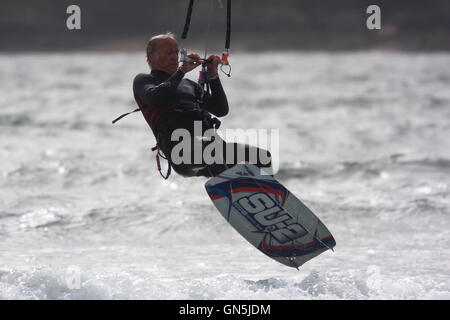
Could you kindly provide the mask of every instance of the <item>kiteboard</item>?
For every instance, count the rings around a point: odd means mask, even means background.
[[[336,244],[335,240],[330,232],[314,213],[286,188],[273,177],[257,167],[247,162],[243,162],[234,166],[211,178],[205,184],[206,190],[214,205],[225,219],[247,240],[260,251],[275,260],[287,266],[297,268],[327,250],[332,249]]]

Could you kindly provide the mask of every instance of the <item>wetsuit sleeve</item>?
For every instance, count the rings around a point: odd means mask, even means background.
[[[144,104],[152,106],[157,108],[161,108],[167,105],[170,100],[174,95],[179,83],[184,78],[184,73],[178,70],[173,74],[167,80],[159,84],[155,84],[150,82],[144,77],[137,76],[134,81],[133,86],[134,93]]]
[[[229,108],[227,98],[219,78],[210,80],[211,95],[205,93],[203,109],[209,112],[218,117],[224,116],[228,114]]]

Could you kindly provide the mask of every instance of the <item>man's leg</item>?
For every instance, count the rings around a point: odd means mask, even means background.
[[[264,149],[246,144],[236,143],[228,143],[222,140],[223,142],[223,159],[216,159],[219,161],[210,165],[209,165],[203,169],[198,171],[197,176],[205,176],[207,177],[216,176],[225,170],[241,162],[245,161],[255,165],[257,167],[266,169],[267,173],[272,174],[271,161],[271,156],[270,152]]]

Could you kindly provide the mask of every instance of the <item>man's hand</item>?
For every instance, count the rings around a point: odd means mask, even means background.
[[[210,76],[212,77],[218,74],[218,65],[221,61],[220,57],[219,57],[215,55],[210,55],[207,59],[211,61],[207,64],[207,70]]]
[[[183,62],[179,69],[184,73],[186,73],[193,70],[194,69],[198,66],[202,64],[202,60],[198,54],[192,53],[187,56],[195,61],[190,62],[186,61]]]

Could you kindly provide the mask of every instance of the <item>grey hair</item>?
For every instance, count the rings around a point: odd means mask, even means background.
[[[151,67],[151,63],[149,58],[149,54],[152,53],[154,53],[153,54],[157,52],[158,46],[160,41],[165,38],[171,38],[175,40],[175,35],[171,32],[167,32],[164,34],[162,34],[154,36],[148,41],[147,46],[146,52],[147,60],[148,63]]]

